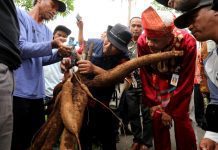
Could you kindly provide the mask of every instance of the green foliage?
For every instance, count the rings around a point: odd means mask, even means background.
[[[29,11],[33,6],[33,1],[35,0],[15,0],[15,4],[18,6],[22,7],[26,10]],[[74,10],[74,0],[59,0],[65,3],[67,8],[66,11],[67,12],[61,13],[57,13],[63,16],[65,16],[70,13],[70,12]]]

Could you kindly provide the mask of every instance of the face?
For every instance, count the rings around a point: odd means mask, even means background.
[[[150,49],[153,53],[160,52],[162,50],[163,50],[169,45],[173,38],[173,34],[168,34],[163,37],[155,38],[153,38],[147,37],[147,43]]]
[[[54,17],[57,13],[58,7],[58,3],[56,1],[52,0],[40,0],[38,1],[39,3],[39,10],[40,16],[42,20],[50,20],[54,18]]]
[[[142,26],[142,22],[140,18],[133,18],[130,23],[130,32],[131,32],[134,39],[135,40],[139,39],[138,38],[141,34],[143,30]]]
[[[107,35],[104,39],[103,48],[103,52],[104,56],[112,56],[117,55],[121,53],[120,50],[119,51],[116,47],[115,48],[109,40],[108,41]]]
[[[205,41],[212,38],[211,36],[215,35],[214,34],[214,29],[213,31],[214,24],[212,24],[214,17],[214,13],[216,12],[212,10],[211,11],[209,7],[204,7],[195,12],[192,16],[190,22],[192,22],[190,26],[189,25],[189,29],[195,38],[199,41]]]
[[[102,32],[100,37],[103,41],[105,37],[106,37],[107,33],[107,32],[105,30],[103,33]]]
[[[168,6],[177,10],[186,11],[192,8],[196,5],[198,5],[196,4],[200,1],[198,0],[169,0],[168,2]]]
[[[57,31],[54,35],[53,39],[54,38],[55,39],[59,37],[67,38],[67,34],[65,32],[61,31]]]

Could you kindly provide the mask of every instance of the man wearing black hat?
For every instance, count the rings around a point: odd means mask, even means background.
[[[94,44],[92,57],[91,61],[87,60],[82,60],[78,61],[78,69],[80,73],[84,74],[88,74],[90,78],[93,78],[95,75],[100,74],[108,70],[113,68],[124,61],[128,60],[128,50],[127,46],[130,41],[132,37],[128,27],[120,24],[117,24],[113,26],[109,26],[107,31],[107,35],[104,40],[98,39],[91,39],[87,40],[88,46],[92,43]],[[115,119],[113,115],[104,108],[104,107],[97,103],[88,103],[88,109],[85,113],[83,124],[80,135],[81,144],[83,149],[90,149],[90,148],[95,138],[102,146],[103,150],[116,150],[116,136],[114,124],[115,124]],[[114,91],[114,86],[108,86],[106,84],[104,88],[94,88],[90,89],[93,96],[102,102],[107,106],[109,106],[109,102],[111,98]],[[81,25],[79,28],[81,29]]]
[[[218,22],[217,1],[215,0],[212,4],[212,0],[201,0],[197,6],[191,10],[178,17],[175,21],[175,25],[180,28],[184,28],[188,27],[191,32],[195,37],[197,40],[201,41],[212,40],[216,42],[217,45],[218,43],[218,28],[216,28]],[[210,52],[207,57],[204,61],[204,67],[207,77],[208,86],[210,93],[210,100],[211,100],[208,106],[207,107],[206,112],[207,130],[203,139],[200,144],[200,148],[203,150],[211,150],[218,149],[218,70],[217,68],[218,50],[217,48]]]
[[[63,45],[67,38],[59,37],[53,40],[53,35],[49,28],[44,24],[44,22],[52,19],[59,12],[64,12],[66,8],[65,4],[58,0],[35,0],[33,8],[28,12],[21,9],[17,8],[17,14],[20,27],[19,47],[21,51],[21,55],[22,63],[20,68],[15,71],[15,81],[16,85],[13,96],[14,128],[12,139],[12,149],[19,150],[27,149],[30,145],[33,136],[36,132],[41,126],[44,122],[44,104],[43,106],[44,89],[43,66],[51,64],[60,61],[64,56],[68,56],[71,54],[70,50],[71,48]],[[58,51],[53,53],[52,50],[54,48],[58,48]]]

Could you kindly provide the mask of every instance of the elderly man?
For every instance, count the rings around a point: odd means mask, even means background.
[[[14,128],[12,140],[12,149],[16,149],[22,150],[26,149],[30,146],[31,140],[36,132],[41,126],[44,122],[44,108],[43,103],[44,91],[43,66],[57,62],[61,60],[63,56],[67,56],[70,55],[70,48],[61,44],[67,39],[62,37],[54,39],[52,33],[44,23],[46,21],[50,20],[59,12],[64,12],[66,8],[65,4],[57,0],[35,0],[33,8],[28,13],[18,8],[17,7],[17,12],[20,29],[19,47],[21,51],[21,55],[22,63],[20,68],[15,71],[15,80],[16,86],[14,90],[13,113],[14,111]],[[57,52],[52,52],[52,48],[59,48]]]
[[[141,56],[153,53],[176,50],[183,50],[185,55],[177,59],[171,59],[146,66],[141,68],[140,72],[142,83],[144,97],[143,97],[145,104],[149,106],[151,114],[154,140],[155,150],[171,150],[169,129],[172,125],[172,119],[174,122],[176,145],[178,150],[197,150],[195,135],[189,117],[189,105],[193,89],[195,68],[196,50],[196,42],[194,38],[184,30],[179,30],[175,28],[173,23],[174,19],[174,15],[171,12],[155,11],[151,6],[142,13],[142,21],[145,33],[138,38],[138,55]]]
[[[210,39],[214,41],[218,44],[218,30],[216,27],[218,23],[218,6],[217,1],[214,1],[213,6],[211,0],[201,0],[199,4],[193,9],[185,13],[179,17],[175,20],[175,25],[180,28],[183,28],[188,27],[197,40],[202,41],[208,40]],[[200,144],[200,148],[203,150],[211,150],[218,149],[218,81],[217,83],[218,78],[217,61],[218,57],[217,52],[217,48],[210,52],[204,62],[204,66],[207,77],[209,92],[210,90],[210,99],[211,99],[210,103],[207,108],[206,112],[207,130],[203,139]]]

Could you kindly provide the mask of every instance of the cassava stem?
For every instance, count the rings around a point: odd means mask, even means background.
[[[164,60],[171,58],[178,57],[183,55],[183,51],[167,51],[169,52],[164,52],[152,54],[147,55],[136,58],[119,65],[114,68],[110,70],[105,73],[95,76],[93,80],[86,81],[85,85],[86,84],[89,87],[94,87],[92,86],[98,87],[107,86],[115,84],[126,77],[129,74],[134,70],[137,68],[139,68],[145,65]]]

